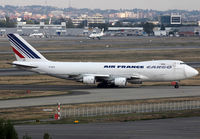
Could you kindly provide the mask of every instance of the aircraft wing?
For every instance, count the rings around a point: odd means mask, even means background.
[[[133,76],[125,75],[116,76],[105,74],[106,75],[102,74],[77,74],[79,75],[75,74],[73,75],[72,73],[68,78],[74,79],[78,81],[83,81],[83,78],[86,77],[92,77],[98,82],[102,82],[106,81],[107,82],[111,82],[116,78],[125,78],[130,81],[133,80],[131,81],[135,80],[139,80],[144,77],[141,75],[131,75]]]
[[[141,79],[142,78],[141,75],[134,75],[129,78],[130,79],[132,80],[137,79]]]
[[[95,74],[71,74],[67,76],[69,77],[67,78],[75,80],[79,82],[80,80],[82,82],[84,77],[94,77],[95,80],[99,82],[104,81],[108,81],[110,77],[110,75]]]
[[[7,63],[13,65],[14,65],[20,68],[38,68],[35,66],[27,65],[23,64],[13,63]]]
[[[141,75],[134,75],[130,76],[128,75],[114,76],[110,75],[96,74],[85,74],[82,76],[94,76],[97,81],[104,81],[102,80],[107,81],[109,81],[114,79],[115,78],[126,78],[128,80],[137,80],[143,78],[143,76]]]
[[[96,74],[86,74],[82,75],[83,77],[86,76],[91,76],[95,77],[96,81],[101,81],[99,82],[103,81],[107,81],[110,80],[110,75]]]

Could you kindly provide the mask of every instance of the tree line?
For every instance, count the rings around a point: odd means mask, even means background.
[[[16,21],[12,20],[8,17],[5,17],[4,20],[0,20],[0,27],[11,28],[12,27],[16,27]]]
[[[0,139],[17,139],[19,138],[17,133],[11,121],[7,120],[0,119]],[[43,138],[44,139],[52,139],[52,138],[48,133],[44,133]],[[32,137],[26,134],[23,136],[23,139],[31,139]]]

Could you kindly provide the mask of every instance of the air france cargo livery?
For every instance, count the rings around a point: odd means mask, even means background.
[[[129,83],[136,84],[148,81],[169,82],[176,81],[175,88],[179,88],[178,81],[186,79],[198,75],[198,71],[191,67],[187,65],[183,62],[178,60],[164,60],[148,61],[132,63],[126,63],[88,62],[56,62],[48,60],[35,49],[27,42],[23,38],[17,34],[8,34],[8,36],[12,49],[15,54],[17,60],[11,63],[19,68],[39,73],[40,74],[45,74],[59,78],[65,78],[63,79],[73,80],[87,84],[94,84],[98,83],[98,87],[107,87],[116,86],[125,87]]]

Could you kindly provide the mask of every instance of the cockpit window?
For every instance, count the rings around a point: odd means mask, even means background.
[[[181,65],[185,65],[187,63],[180,63]]]

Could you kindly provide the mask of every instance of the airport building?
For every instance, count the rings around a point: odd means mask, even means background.
[[[182,24],[181,19],[181,15],[177,14],[172,14],[171,17],[171,25],[181,25]]]
[[[179,30],[179,36],[189,37],[198,36],[200,35],[200,27],[192,26],[190,27],[180,27],[175,29]]]
[[[64,29],[65,31],[66,27],[66,22],[62,22],[60,25],[48,24],[43,23],[45,22],[40,22],[40,24],[26,24],[26,22],[17,22],[17,28],[20,29]]]
[[[143,28],[144,27],[109,27],[108,30],[107,34],[111,36],[143,36],[145,34]]]
[[[171,24],[171,16],[169,15],[163,15],[165,16],[161,16],[160,19],[160,24],[165,25],[166,26]]]
[[[17,27],[15,28],[0,28],[0,36],[6,36],[6,34],[11,33],[17,33],[23,36],[30,36],[32,34],[36,34],[41,33],[45,36],[47,37],[62,36],[79,36],[83,35],[83,30],[85,29],[73,28],[72,29],[66,28],[66,24],[67,23],[63,22],[59,25],[49,24],[44,24],[44,22],[40,22],[40,24],[27,24],[24,22],[18,22]]]
[[[72,19],[73,24],[76,26],[77,26],[82,23],[84,22],[88,25],[92,23],[102,24],[107,22],[106,21],[102,15],[101,14],[97,14],[93,16],[83,15],[82,15],[79,17]]]
[[[64,36],[62,37],[69,36],[84,36],[84,29],[80,28],[67,28],[66,30],[52,29],[47,30],[43,29],[26,29],[22,28],[24,29],[10,28],[0,28],[0,37],[6,37],[6,34],[13,33],[17,33],[21,35],[22,36],[30,36],[30,34],[37,33],[43,33],[45,37],[57,37],[62,36],[60,37]]]
[[[160,24],[165,26],[174,25],[181,25],[182,24],[182,20],[181,15],[177,14],[172,14],[170,15],[166,15],[160,16]]]
[[[33,33],[43,33],[45,35],[49,35],[47,36],[54,35],[66,35],[66,22],[62,22],[60,25],[48,24],[43,23],[45,22],[40,22],[40,24],[26,24],[26,22],[18,22],[17,25],[17,33],[23,35],[29,35]]]

